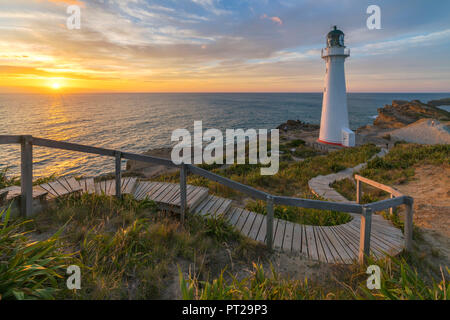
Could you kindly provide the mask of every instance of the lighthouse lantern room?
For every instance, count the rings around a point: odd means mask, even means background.
[[[326,63],[326,71],[321,120],[319,142],[336,145],[351,147],[355,145],[355,135],[353,131],[349,129],[349,125],[347,103],[345,73],[344,64],[346,58],[350,56],[350,50],[344,46],[344,33],[334,26],[334,29],[327,34],[327,47],[322,50],[322,57]]]

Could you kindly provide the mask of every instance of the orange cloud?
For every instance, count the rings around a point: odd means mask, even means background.
[[[267,16],[267,14],[265,14],[261,16],[261,19],[268,19],[275,23],[282,26],[283,22],[280,17],[275,16],[271,17]]]

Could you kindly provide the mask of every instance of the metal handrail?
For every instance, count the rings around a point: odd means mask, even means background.
[[[351,204],[272,195],[190,164],[175,165],[171,160],[157,157],[126,152],[122,151],[42,138],[34,137],[30,135],[0,135],[0,144],[21,144],[21,212],[26,217],[32,215],[32,147],[37,146],[108,156],[115,158],[116,196],[120,197],[121,173],[121,159],[125,159],[179,168],[180,172],[180,194],[181,220],[184,221],[186,210],[186,179],[188,172],[198,175],[221,184],[225,186],[244,193],[254,198],[267,201],[267,235],[266,244],[271,250],[272,246],[273,223],[274,213],[273,208],[274,204],[345,212],[361,214],[360,261],[364,261],[365,257],[369,255],[370,246],[371,216],[372,212],[383,210],[405,204],[410,212],[412,225],[412,198],[404,195],[397,197],[368,204]],[[411,250],[412,232],[412,226],[407,228],[405,223],[406,246],[407,250]]]

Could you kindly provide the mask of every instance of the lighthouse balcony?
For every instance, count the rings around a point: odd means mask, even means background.
[[[329,56],[343,56],[347,57],[350,56],[350,49],[342,47],[330,47],[326,48],[323,48],[321,52],[321,57],[324,58],[325,58]]]

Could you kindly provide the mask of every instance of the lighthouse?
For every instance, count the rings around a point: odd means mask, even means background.
[[[344,33],[335,26],[333,30],[328,33],[327,38],[327,47],[323,49],[321,55],[326,63],[326,70],[322,109],[319,142],[335,145],[350,147],[355,146],[355,135],[353,131],[349,129],[346,89],[345,72],[344,64],[346,58],[350,56],[350,50],[344,46]]]

